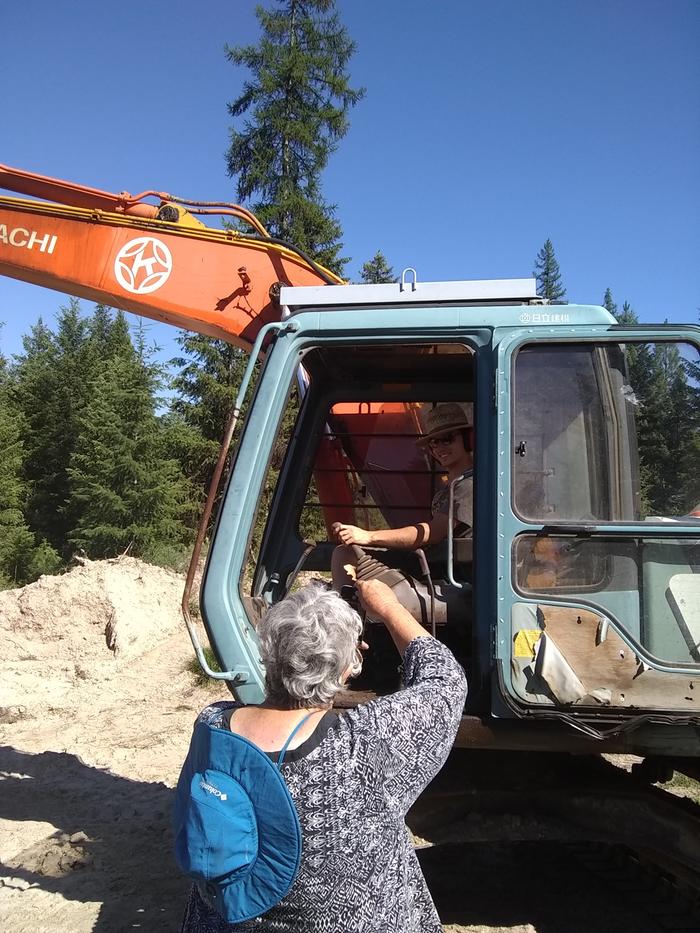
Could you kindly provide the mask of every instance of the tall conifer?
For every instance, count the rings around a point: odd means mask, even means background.
[[[618,307],[613,298],[613,296],[610,288],[608,287],[605,292],[602,305],[606,310],[612,314],[617,318],[618,316]]]
[[[153,561],[174,554],[187,538],[182,518],[187,505],[187,489],[177,463],[166,454],[155,411],[156,395],[160,382],[160,368],[152,362],[145,346],[144,333],[140,330],[135,348],[130,342],[104,361],[99,371],[95,372],[90,384],[92,400],[79,417],[79,444],[75,447],[68,472],[78,520],[69,535],[70,546],[83,549],[91,557],[113,556],[128,549],[133,554]]]
[[[26,503],[27,485],[23,478],[25,421],[11,397],[12,378],[5,358],[0,353],[0,449],[2,453],[0,460],[0,588],[28,583],[35,579],[42,573],[55,571],[60,565],[60,556],[45,542],[37,543],[35,536],[27,526],[24,516],[24,510]]]
[[[253,209],[274,236],[290,241],[336,272],[341,272],[346,260],[339,257],[341,230],[333,207],[324,201],[321,190],[321,174],[337,145],[348,130],[348,110],[360,100],[365,91],[351,89],[347,69],[355,48],[336,12],[334,0],[276,0],[273,9],[258,7],[256,13],[263,32],[258,46],[226,48],[227,57],[234,65],[246,67],[250,74],[239,97],[229,105],[230,115],[236,120],[227,157],[228,173],[237,178],[238,199],[246,203],[255,198]]]
[[[71,451],[73,431],[68,429],[67,419],[71,410],[71,386],[63,383],[59,365],[60,355],[55,336],[40,318],[23,339],[23,353],[17,357],[13,395],[25,423],[23,472],[27,487],[26,520],[32,530],[40,537],[45,538],[59,550],[63,548],[65,531],[62,514],[68,499],[67,479],[65,470]]]
[[[385,284],[395,282],[396,278],[394,271],[381,251],[377,251],[372,259],[364,263],[361,270],[361,278],[363,283],[370,284]]]
[[[630,342],[626,345],[627,375],[632,392],[628,399],[635,405],[635,422],[640,465],[640,481],[642,497],[642,514],[678,516],[692,508],[699,493],[697,477],[700,473],[700,456],[697,371],[682,355],[676,343],[658,343]],[[639,323],[638,317],[628,300],[619,310],[607,288],[603,302],[605,307],[613,313],[620,324],[632,326]]]
[[[534,274],[537,280],[537,294],[541,297],[550,302],[564,299],[566,294],[561,278],[560,270],[551,239],[548,238],[538,253],[535,262]]]
[[[624,301],[621,311],[617,312],[616,315],[618,323],[623,324],[631,325],[639,323],[638,318],[632,307],[628,301]]]
[[[24,340],[24,354],[18,358],[12,393],[26,426],[23,472],[27,493],[26,520],[31,531],[35,533],[46,562],[50,556],[44,538],[68,559],[76,548],[82,548],[92,557],[113,556],[130,545],[134,554],[150,557],[178,548],[187,532],[180,518],[186,506],[188,488],[176,465],[163,449],[163,435],[155,411],[160,369],[150,361],[141,330],[135,348],[124,315],[98,305],[92,316],[83,317],[75,299],[59,313],[56,334],[40,321]]]

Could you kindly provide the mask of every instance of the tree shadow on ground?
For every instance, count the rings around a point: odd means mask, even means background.
[[[179,930],[188,887],[172,858],[171,810],[174,792],[163,784],[131,780],[85,764],[73,754],[51,752],[31,754],[0,745],[0,772],[4,772],[0,797],[0,818],[16,822],[45,820],[58,830],[51,836],[29,844],[1,865],[2,873],[73,901],[102,904],[92,929],[97,933],[110,933],[139,928],[150,932]]]

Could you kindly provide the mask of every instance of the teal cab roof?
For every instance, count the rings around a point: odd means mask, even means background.
[[[448,323],[461,326],[536,326],[615,325],[617,320],[605,309],[596,305],[548,304],[536,294],[536,279],[512,279],[435,282],[418,282],[404,273],[400,282],[372,285],[361,284],[299,287],[282,287],[280,299],[285,319],[308,312],[317,312],[316,323],[323,330],[367,325],[371,329],[388,326],[411,327],[426,322],[426,312],[430,313],[431,323]],[[302,326],[308,326],[306,319]]]

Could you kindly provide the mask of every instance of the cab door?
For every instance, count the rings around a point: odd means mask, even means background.
[[[258,652],[257,624],[266,608],[316,574],[330,581],[334,546],[329,524],[341,518],[373,528],[429,520],[434,494],[443,484],[442,475],[416,441],[421,432],[420,414],[435,403],[453,401],[474,407],[474,380],[481,356],[490,358],[491,332],[482,326],[455,340],[461,309],[448,307],[427,329],[425,311],[402,312],[402,329],[396,326],[395,312],[386,315],[391,327],[376,313],[348,333],[347,316],[300,314],[287,323],[300,329],[281,332],[267,357],[247,418],[212,541],[200,600],[205,628],[229,683],[244,703],[260,702],[264,695],[264,678]],[[459,632],[460,644],[467,645],[469,634],[466,617]],[[395,656],[386,657],[387,669],[393,677],[398,666]],[[489,384],[479,397],[488,405]]]
[[[215,651],[221,669],[230,675],[225,679],[243,703],[260,703],[264,697],[264,674],[258,651],[258,642],[253,623],[263,611],[263,604],[242,595],[241,578],[250,571],[247,561],[251,540],[256,531],[256,516],[270,460],[274,453],[285,410],[295,385],[299,361],[294,321],[284,325],[267,325],[273,329],[272,345],[268,347],[265,361],[252,397],[213,534],[200,594],[202,618],[209,641]]]
[[[497,677],[494,702],[495,715],[563,715],[584,721],[601,716],[624,717],[644,711],[672,714],[683,721],[696,718],[700,695],[700,522],[696,511],[700,497],[700,422],[698,416],[700,327],[574,327],[560,337],[557,328],[497,332],[498,486],[497,530],[498,604],[495,646]]]

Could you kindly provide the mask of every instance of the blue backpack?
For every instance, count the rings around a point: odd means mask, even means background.
[[[300,864],[302,844],[300,823],[294,804],[280,769],[287,749],[294,735],[306,720],[307,715],[294,728],[279,755],[276,766],[265,753],[246,739],[229,731],[199,722],[195,726],[189,750],[178,781],[173,817],[176,861],[183,872],[195,880],[204,900],[229,923],[241,922],[259,916],[285,897],[295,880]]]

